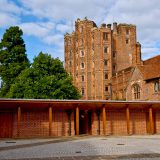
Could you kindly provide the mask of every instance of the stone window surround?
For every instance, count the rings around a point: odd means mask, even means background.
[[[84,69],[85,67],[84,63],[82,61],[81,65],[81,69]]]
[[[135,83],[132,85],[133,94],[133,98],[136,100],[140,99],[141,95],[140,97],[141,93],[141,90],[139,84]]]
[[[84,57],[84,53],[85,54],[83,50],[80,50],[80,57]]]
[[[160,85],[159,81],[155,81],[154,84],[154,92],[156,93],[160,91]]]
[[[104,53],[108,53],[109,51],[109,47],[108,46],[104,46]]]
[[[83,97],[85,92],[84,90],[84,87],[83,88],[82,86],[81,91]]]

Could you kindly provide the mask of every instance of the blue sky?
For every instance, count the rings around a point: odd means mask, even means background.
[[[89,20],[90,19],[95,21],[98,26],[102,23],[112,23],[115,21],[119,23],[124,23],[135,24],[137,27],[137,41],[141,42],[142,48],[142,58],[146,59],[160,54],[160,19],[159,21],[160,13],[160,0],[95,0],[0,0],[0,39],[7,28],[14,25],[18,25],[22,29],[24,33],[23,37],[25,41],[28,56],[31,62],[35,56],[41,51],[51,54],[54,57],[59,57],[63,62],[64,56],[64,46],[63,37],[66,32],[72,32],[74,28],[74,21],[78,18],[82,19],[87,16]]]

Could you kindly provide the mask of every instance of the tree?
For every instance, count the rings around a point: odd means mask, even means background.
[[[24,70],[16,79],[15,83],[13,84],[12,85],[7,97],[14,98],[25,98],[46,99],[79,99],[80,95],[77,89],[77,88],[72,85],[72,78],[68,75],[64,69],[62,62],[60,60],[56,58],[56,59],[53,58],[49,55],[41,52],[34,60],[34,61],[30,68]]]
[[[1,97],[5,97],[7,94],[10,88],[11,84],[13,84],[15,80],[15,79],[21,72],[23,70],[29,67],[29,61],[26,54],[25,53],[26,51],[24,41],[22,38],[23,33],[21,29],[17,26],[13,26],[15,27],[10,27],[10,28],[6,30],[0,43],[0,76],[3,82],[3,83],[2,87],[0,91],[0,95]]]

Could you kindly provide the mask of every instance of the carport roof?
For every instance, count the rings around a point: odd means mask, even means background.
[[[21,106],[23,108],[32,108],[36,109],[43,108],[47,108],[50,106],[56,109],[73,109],[78,106],[81,108],[79,109],[96,109],[104,107],[110,109],[114,109],[112,108],[119,109],[125,108],[127,107],[137,109],[142,108],[142,109],[146,108],[151,107],[155,108],[160,109],[160,101],[124,101],[106,100],[67,100],[49,99],[8,99],[0,98],[0,109],[5,109],[16,108],[19,106]]]

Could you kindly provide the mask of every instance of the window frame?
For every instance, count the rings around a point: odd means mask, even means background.
[[[126,42],[126,44],[129,44],[129,39],[127,37]]]
[[[108,40],[108,32],[103,32],[103,40],[106,41]]]
[[[104,65],[107,66],[108,66],[108,60],[106,58],[104,61]]]
[[[104,46],[104,53],[108,53],[108,46]]]
[[[126,30],[126,35],[128,36],[130,33],[130,31],[128,27]]]
[[[108,73],[105,73],[105,80],[109,79],[108,78]]]
[[[84,80],[84,75],[82,75],[81,78],[82,78],[82,82],[84,82],[85,78]]]
[[[82,86],[81,91],[82,96],[84,96],[85,92],[84,87],[83,88]]]
[[[80,33],[83,33],[84,28],[82,24],[80,27],[80,31],[79,29]]]
[[[113,58],[117,57],[116,56],[116,51],[113,51]]]
[[[108,86],[105,86],[105,91],[108,92],[109,90]]]
[[[80,57],[84,57],[84,51],[82,50],[80,50]],[[82,53],[83,53],[83,54],[82,55]]]
[[[81,65],[81,69],[84,69],[85,67],[84,62],[82,62]]]
[[[159,81],[155,81],[154,84],[154,92],[156,93],[160,91],[160,86]]]
[[[133,93],[135,101],[136,100],[140,99],[141,95],[141,90],[140,85],[136,83],[137,84],[132,85]]]

